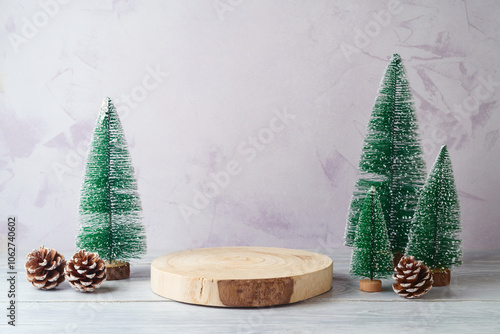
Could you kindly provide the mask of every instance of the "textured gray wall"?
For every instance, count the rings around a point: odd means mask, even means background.
[[[111,96],[119,109],[136,170],[150,249],[166,250],[225,245],[258,245],[312,248],[341,247],[347,211],[366,126],[381,78],[392,52],[401,53],[413,88],[428,170],[443,142],[449,147],[461,200],[464,248],[496,248],[500,239],[499,118],[500,4],[494,1],[292,1],[286,0],[146,1],[19,1],[0,2],[0,166],[0,212],[4,221],[10,213],[18,216],[18,247],[28,249],[44,245],[61,249],[73,249],[77,226],[77,206],[86,150],[103,97]],[[214,187],[213,174],[219,175],[220,186]],[[1,224],[2,240],[5,244],[5,224]]]

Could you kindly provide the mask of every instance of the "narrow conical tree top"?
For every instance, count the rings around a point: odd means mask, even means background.
[[[418,127],[408,79],[400,56],[395,54],[391,59],[381,83],[378,96],[376,99],[368,125],[362,153],[359,164],[358,178],[350,205],[345,235],[345,243],[348,247],[353,245],[360,212],[363,204],[363,198],[371,186],[375,186],[379,195],[393,253],[403,253],[407,244],[411,221],[417,202],[418,193],[425,180],[425,165],[418,133]]]
[[[351,263],[350,275],[369,278],[372,280],[376,278],[385,278],[393,274],[393,260],[388,237],[386,225],[378,195],[374,187],[371,187],[364,200],[363,206],[361,211],[355,239],[353,244],[354,248]]]
[[[87,158],[80,199],[79,212],[80,229],[77,238],[77,247],[92,252],[97,252],[101,258],[109,262],[118,261],[126,261],[144,254],[146,249],[145,231],[141,221],[141,204],[137,190],[137,185],[131,160],[122,127],[116,110],[111,99],[105,98],[97,122]]]
[[[420,195],[418,204],[412,224],[412,228],[406,253],[422,261],[432,270],[445,270],[461,264],[462,253],[459,235],[461,228],[459,202],[450,159],[447,147],[443,146],[433,166]]]

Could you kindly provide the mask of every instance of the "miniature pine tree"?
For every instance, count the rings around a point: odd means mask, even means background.
[[[121,268],[125,264],[124,278],[129,275],[128,260],[138,258],[145,253],[146,248],[145,231],[141,221],[141,204],[137,190],[137,185],[131,160],[119,118],[111,99],[105,98],[97,122],[87,158],[80,199],[79,212],[80,229],[77,238],[77,247],[92,252],[97,252],[109,268],[117,265]],[[108,279],[114,278],[108,272]]]
[[[448,278],[450,269],[461,264],[462,253],[461,248],[461,241],[458,235],[461,229],[459,203],[449,154],[446,146],[442,146],[441,150],[431,170],[420,195],[418,204],[413,221],[406,253],[425,263],[433,273],[440,273],[447,272]],[[435,285],[444,285],[449,284],[449,279],[443,284],[435,277]]]
[[[408,79],[400,55],[394,54],[385,72],[367,129],[363,150],[359,164],[359,175],[350,205],[345,234],[345,245],[353,246],[361,209],[363,205],[363,197],[370,188],[374,185],[379,194],[384,216],[387,226],[392,252],[396,255],[403,255],[407,243],[410,225],[418,199],[418,193],[425,181],[425,168],[420,141],[418,135],[418,127]]]
[[[365,198],[361,211],[355,239],[353,244],[354,248],[351,263],[350,274],[354,276],[365,277],[372,281],[376,278],[385,278],[390,276],[393,272],[393,260],[385,221],[377,191],[372,187]],[[364,291],[370,291],[363,288],[362,284],[367,283],[362,280],[359,288]],[[381,282],[377,280],[378,287],[375,291],[380,291],[381,286]]]

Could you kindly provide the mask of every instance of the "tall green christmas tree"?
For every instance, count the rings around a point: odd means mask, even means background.
[[[79,212],[80,229],[77,238],[77,247],[89,251],[98,252],[99,256],[106,261],[108,266],[138,258],[146,252],[145,230],[141,222],[141,204],[137,190],[137,185],[131,160],[122,127],[115,107],[110,98],[105,98],[97,122],[87,158],[80,199]]]
[[[412,223],[412,227],[406,253],[425,263],[432,272],[439,272],[446,271],[461,264],[462,253],[461,248],[461,241],[458,235],[461,229],[458,197],[447,147],[443,145],[421,192],[416,212]]]
[[[389,276],[393,273],[393,258],[390,247],[386,225],[380,201],[377,192],[374,187],[371,187],[366,196],[361,210],[355,239],[353,244],[354,248],[351,262],[350,275],[369,278],[372,282],[375,278],[385,278]]]
[[[362,153],[359,164],[359,175],[350,205],[345,234],[345,245],[353,246],[364,196],[373,185],[378,191],[389,235],[392,252],[396,255],[404,253],[407,244],[410,225],[418,199],[418,193],[425,181],[425,165],[418,133],[418,127],[408,79],[400,55],[394,54],[385,72],[367,129]]]

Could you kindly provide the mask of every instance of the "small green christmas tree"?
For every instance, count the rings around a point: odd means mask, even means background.
[[[459,202],[448,151],[446,146],[442,146],[441,150],[433,166],[421,193],[413,221],[408,245],[406,250],[406,254],[424,262],[435,275],[435,285],[445,285],[449,283],[449,271],[452,267],[460,265],[462,256],[461,241],[458,235],[461,229]],[[448,276],[442,284],[436,280],[436,273],[442,273],[446,271]]]
[[[385,222],[381,205],[377,192],[374,187],[371,187],[364,201],[361,211],[355,239],[353,244],[354,248],[351,263],[350,274],[354,276],[365,277],[372,281],[376,278],[385,278],[389,276],[393,273],[393,260]],[[362,284],[365,283],[371,284],[373,282],[365,282],[361,281],[360,289],[364,291],[370,291],[363,288]],[[381,285],[380,281],[377,281],[379,287],[375,291],[380,291]]]
[[[111,99],[105,98],[97,122],[87,158],[86,166],[81,193],[79,212],[80,229],[77,238],[77,247],[89,251],[98,252],[100,258],[104,259],[109,267],[134,258],[138,258],[146,252],[145,230],[141,222],[141,204],[137,190],[137,185],[131,160],[119,118]]]
[[[418,193],[425,181],[425,164],[419,139],[417,122],[409,84],[400,55],[394,54],[386,70],[371,116],[364,141],[363,151],[359,164],[359,175],[350,205],[345,235],[345,245],[353,246],[364,196],[371,186],[375,186],[379,194],[384,216],[387,226],[392,252],[396,255],[403,254],[407,244],[410,225],[418,199]]]

